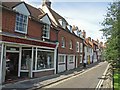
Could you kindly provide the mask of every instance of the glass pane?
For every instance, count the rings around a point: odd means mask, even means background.
[[[33,70],[35,70],[35,66],[36,56],[36,49],[34,47],[33,58]]]
[[[53,68],[54,66],[54,53],[52,52],[42,51],[38,50],[37,61],[37,70],[46,69]]]
[[[28,70],[30,60],[31,60],[32,49],[24,48],[22,48],[22,54],[21,65],[21,69],[24,70]]]

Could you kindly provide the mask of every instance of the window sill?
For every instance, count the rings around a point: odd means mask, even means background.
[[[68,48],[71,50],[73,50],[73,48]]]
[[[61,48],[65,49],[64,48],[66,47],[61,46]]]
[[[43,39],[49,39],[51,38],[47,37],[42,36]]]
[[[23,34],[27,34],[27,32],[23,32],[21,31],[15,30],[15,32]]]
[[[61,62],[57,65],[64,65],[66,63],[62,62],[64,63]]]

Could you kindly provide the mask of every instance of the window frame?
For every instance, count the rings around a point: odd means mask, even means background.
[[[83,43],[80,43],[80,52],[83,52]]]
[[[80,50],[79,46],[79,42],[76,42],[76,52],[79,52],[79,48]]]
[[[69,45],[69,49],[73,49],[73,44],[72,40],[70,40]]]
[[[62,37],[61,40],[61,47],[64,48],[65,48],[65,37]]]
[[[75,62],[74,59],[75,61],[75,56],[73,55],[68,55],[68,62],[70,63],[74,63]],[[71,58],[72,56],[72,61],[70,60]]]
[[[45,24],[43,27],[42,38],[49,39],[50,39],[50,25],[49,24]],[[48,34],[48,36],[44,36],[44,32],[48,32],[45,34]]]
[[[18,32],[23,34],[27,34],[27,29],[28,29],[28,16],[26,15],[19,13],[16,14],[16,19],[15,19],[15,32]],[[20,31],[20,30],[17,30],[17,27],[21,27],[21,26],[17,26],[17,22],[19,23],[19,25],[20,25],[20,23],[22,23],[22,25],[25,25],[26,27],[25,27],[25,31]],[[26,23],[24,23],[20,21],[17,21],[17,17],[19,17],[20,18],[20,15],[22,15],[22,17],[25,17],[26,16]],[[22,28],[24,27],[22,26]],[[24,20],[24,19],[22,18]]]
[[[65,63],[66,57],[66,55],[64,54],[59,54],[58,57],[58,63],[60,63],[58,64]],[[64,58],[63,62],[60,62],[60,56],[63,56]]]

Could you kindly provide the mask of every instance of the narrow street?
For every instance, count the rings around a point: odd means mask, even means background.
[[[94,67],[90,68],[92,69],[87,70],[83,73],[80,74],[76,76],[74,76],[66,80],[62,81],[59,82],[48,86],[44,87],[45,89],[50,88],[95,88],[97,85],[99,81],[102,76],[102,75],[104,72],[108,64],[109,63],[103,62],[99,64]]]

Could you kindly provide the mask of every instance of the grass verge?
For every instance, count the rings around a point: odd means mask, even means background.
[[[113,76],[114,80],[114,90],[120,90],[120,69],[115,69],[114,72],[114,78]]]

